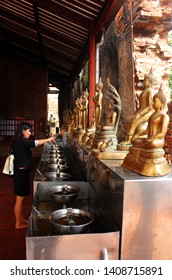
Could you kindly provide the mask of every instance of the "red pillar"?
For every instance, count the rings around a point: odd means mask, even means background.
[[[89,47],[89,126],[91,125],[92,119],[92,114],[94,110],[94,104],[93,99],[95,88],[95,35],[94,31],[92,31],[90,32]]]

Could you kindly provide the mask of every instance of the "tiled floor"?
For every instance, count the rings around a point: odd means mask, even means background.
[[[2,169],[4,164],[5,158],[1,153],[0,158],[0,260],[26,260],[26,253],[25,238],[27,229],[14,229],[14,216],[13,209],[15,200],[15,196],[13,194],[13,178],[2,173]],[[31,208],[32,200],[32,194],[25,199],[25,216],[29,216]],[[40,158],[38,157],[32,157],[32,163],[31,182],[33,182],[34,174]],[[31,186],[32,189],[32,183]]]

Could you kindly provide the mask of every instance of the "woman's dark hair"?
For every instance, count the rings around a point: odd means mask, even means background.
[[[18,127],[16,131],[15,138],[16,139],[18,139],[22,137],[22,131],[25,130],[30,129],[31,131],[32,127],[31,124],[30,124],[26,122],[21,122]]]

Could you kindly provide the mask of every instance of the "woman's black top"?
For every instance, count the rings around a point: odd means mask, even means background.
[[[35,147],[35,142],[36,141],[23,138],[20,138],[20,139],[13,142],[11,146],[12,151],[13,149],[14,159],[14,167],[18,169],[19,168],[23,167],[26,168],[30,168],[30,159],[32,155],[31,148]]]

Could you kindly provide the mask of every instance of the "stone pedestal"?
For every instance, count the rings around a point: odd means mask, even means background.
[[[82,137],[82,144],[85,145],[86,145],[87,141],[90,139],[94,139],[95,131],[96,130],[90,130],[90,131],[86,129],[86,131]]]
[[[170,173],[170,167],[167,161],[164,156],[165,151],[161,148],[153,149],[143,149],[136,147],[131,147],[128,154],[127,155],[124,159],[122,166],[139,174],[146,176],[163,176]]]
[[[117,140],[114,130],[110,129],[109,130],[105,130],[101,129],[101,126],[99,130],[98,128],[95,133],[94,142],[93,140],[92,148],[98,149],[99,148],[99,144],[102,142],[104,142],[108,143],[110,140],[112,143],[111,148],[114,148],[115,149],[117,144]]]
[[[85,130],[81,128],[77,128],[77,129],[73,131],[73,135],[72,135],[77,141],[82,142],[82,138],[85,132]]]
[[[127,145],[123,145],[119,143],[118,145],[117,143],[117,148],[116,146],[117,150],[122,151],[129,151],[129,148],[133,146],[132,144]]]
[[[124,159],[126,156],[128,152],[129,151],[121,151],[110,148],[109,148],[104,152],[99,151],[101,150],[96,149],[92,149],[91,153],[95,158],[104,159],[118,159],[116,160]]]

